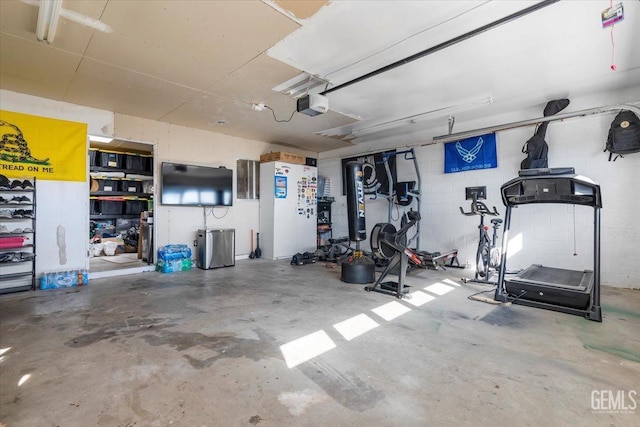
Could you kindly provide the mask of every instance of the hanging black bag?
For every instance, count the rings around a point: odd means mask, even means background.
[[[523,147],[522,152],[528,156],[521,162],[520,169],[548,168],[548,145],[545,139],[546,132],[549,122],[542,123],[537,126],[533,137],[528,140]],[[544,117],[552,116],[561,111],[569,105],[570,101],[567,99],[550,100],[545,107],[543,113]]]
[[[640,120],[636,114],[627,110],[623,110],[615,117],[611,124],[608,134],[605,151],[609,151],[609,161],[614,161],[619,157],[625,157],[622,155],[633,153],[640,152]],[[613,157],[614,153],[617,156]]]

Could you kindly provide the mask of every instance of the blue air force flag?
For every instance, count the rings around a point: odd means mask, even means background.
[[[482,136],[469,138],[455,142],[445,144],[445,173],[453,173],[480,169],[497,168],[497,161],[496,138],[495,133],[491,133]]]

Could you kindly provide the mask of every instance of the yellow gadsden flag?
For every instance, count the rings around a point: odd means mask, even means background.
[[[81,123],[59,120],[0,110],[0,174],[4,175],[9,178],[24,177],[34,177],[41,179],[63,181],[86,181],[87,145],[87,124]]]

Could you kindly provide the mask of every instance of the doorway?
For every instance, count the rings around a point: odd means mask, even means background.
[[[94,141],[90,135],[89,162],[90,166],[89,193],[89,224],[88,228],[89,248],[89,258],[88,263],[90,278],[100,278],[154,270],[155,239],[153,226],[155,182],[155,150],[157,146],[153,143],[116,139],[109,142]]]

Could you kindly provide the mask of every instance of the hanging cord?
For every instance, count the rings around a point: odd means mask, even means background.
[[[205,231],[207,228],[207,207],[203,207],[203,210],[204,226]]]
[[[274,120],[279,123],[285,122],[289,122],[293,117],[296,112],[296,110],[294,110],[288,120],[280,120],[276,118],[275,112],[270,106],[266,105],[264,107],[269,109],[272,113]]]
[[[210,213],[213,217],[217,219],[221,219],[225,217],[228,213],[229,212],[229,208],[227,205],[227,208],[225,212],[222,216],[217,216],[215,215],[214,210],[215,207],[211,207],[210,209]]]
[[[610,34],[612,49],[611,65],[610,67],[612,71],[616,71],[617,67],[615,63],[615,49],[614,34],[614,30],[615,24],[612,24],[610,30]],[[610,11],[613,7],[613,0],[610,0]]]
[[[612,25],[611,28],[610,33],[611,37],[612,51],[611,70],[616,72],[617,68],[617,67],[615,63],[615,50],[614,33],[614,29],[615,25]]]

